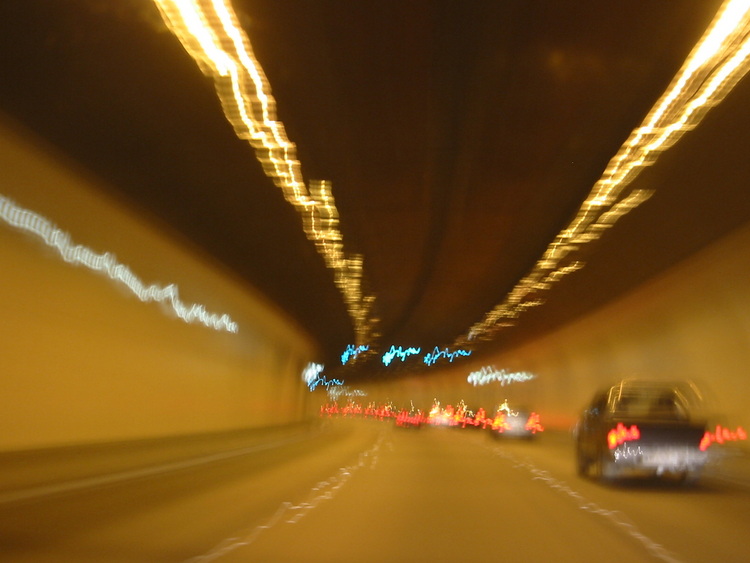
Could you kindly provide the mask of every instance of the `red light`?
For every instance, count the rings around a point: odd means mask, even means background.
[[[622,423],[618,423],[616,427],[608,432],[607,441],[609,449],[613,449],[625,442],[640,439],[640,432],[637,426],[633,424],[628,430]]]
[[[492,423],[492,429],[496,431],[502,432],[506,429],[510,429],[510,424],[506,420],[506,416],[503,412],[498,412],[495,417]]]
[[[728,441],[747,440],[747,435],[742,427],[738,427],[736,431],[732,431],[717,424],[715,433],[711,433],[710,431],[706,431],[700,442],[699,449],[702,451],[706,451],[711,444],[715,442],[722,444]]]
[[[540,422],[540,418],[538,414],[533,411],[529,416],[527,421],[525,425],[525,429],[535,434],[537,432],[542,432],[544,429]]]
[[[421,413],[411,414],[405,410],[401,410],[396,417],[396,424],[399,426],[418,426],[422,424],[423,420]]]

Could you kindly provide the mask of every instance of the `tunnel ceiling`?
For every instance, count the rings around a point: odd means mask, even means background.
[[[664,92],[721,5],[715,0],[630,1],[626,2],[497,0],[463,1],[238,0],[233,4],[275,98],[277,115],[295,146],[305,180],[330,180],[346,252],[363,256],[363,290],[375,296],[379,351],[392,346],[449,347],[494,308],[535,265],[555,237],[571,221],[614,155]],[[0,103],[3,112],[108,185],[112,194],[214,257],[280,305],[318,339],[331,365],[355,336],[342,296],[315,245],[304,235],[302,219],[266,174],[248,143],[238,138],[224,116],[211,78],[202,74],[149,1],[12,0],[1,3]],[[750,87],[746,78],[705,119],[637,178],[633,185],[654,194],[576,256],[585,267],[567,276],[544,296],[545,303],[519,315],[512,325],[470,344],[479,356],[542,334],[625,293],[750,219],[749,175]],[[350,369],[372,374],[377,360]]]

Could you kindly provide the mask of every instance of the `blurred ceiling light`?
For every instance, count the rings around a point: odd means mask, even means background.
[[[488,340],[500,329],[515,324],[515,320],[523,310],[540,305],[545,302],[537,297],[569,273],[583,267],[583,262],[562,263],[567,257],[581,250],[582,246],[597,239],[620,218],[651,197],[652,191],[627,188],[642,170],[655,162],[659,155],[675,144],[685,133],[695,128],[710,109],[720,103],[750,68],[750,0],[728,0],[722,7],[665,92],[653,107],[642,124],[634,130],[610,162],[569,225],[558,234],[534,267],[501,302],[454,342],[456,346],[465,345],[474,340]]]
[[[69,263],[82,265],[92,270],[104,273],[112,280],[126,287],[143,302],[159,302],[168,305],[180,319],[188,323],[198,322],[216,330],[237,333],[238,325],[226,314],[220,316],[206,311],[203,305],[197,304],[187,305],[180,300],[178,287],[173,284],[162,287],[155,285],[146,286],[126,265],[119,263],[114,255],[109,253],[98,254],[85,246],[72,243],[69,233],[61,230],[41,215],[17,205],[0,194],[0,219],[12,226],[37,236],[43,240],[46,245],[56,250],[65,261]]]
[[[310,182],[309,190],[302,176],[300,163],[297,159],[295,146],[287,137],[283,123],[277,120],[275,104],[268,81],[228,0],[154,0],[167,26],[206,75],[212,78],[225,115],[239,138],[247,140],[252,147],[266,174],[282,192],[284,197],[301,214],[305,235],[314,242],[327,267],[334,271],[334,281],[342,296],[353,323],[356,346],[368,345],[375,336],[374,329],[377,320],[373,315],[374,296],[363,294],[362,255],[346,255],[330,182]]]

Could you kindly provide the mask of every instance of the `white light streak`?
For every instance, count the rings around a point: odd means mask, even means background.
[[[525,382],[536,378],[536,375],[526,372],[517,372],[507,373],[504,369],[498,370],[493,366],[483,366],[481,370],[470,373],[466,380],[474,386],[481,386],[489,384],[493,382],[499,382],[501,386],[509,385],[514,382]]]
[[[120,285],[125,287],[143,302],[158,302],[168,305],[180,319],[188,323],[198,322],[212,329],[236,333],[239,326],[227,315],[209,314],[201,304],[185,304],[180,300],[178,286],[171,284],[163,287],[154,284],[147,286],[125,265],[118,262],[114,255],[107,252],[98,254],[87,247],[73,243],[68,233],[58,228],[43,216],[17,205],[0,194],[0,219],[10,225],[38,237],[48,246],[57,251],[64,261],[73,264],[79,264],[91,270],[102,273]]]
[[[327,387],[327,392],[328,396],[331,400],[335,401],[342,397],[347,397],[351,398],[356,397],[362,397],[367,396],[367,393],[359,389],[351,389],[349,386],[343,385],[339,386],[331,386]]]
[[[305,383],[309,386],[317,379],[324,369],[324,365],[318,363],[310,362],[304,367],[302,374],[302,378]]]

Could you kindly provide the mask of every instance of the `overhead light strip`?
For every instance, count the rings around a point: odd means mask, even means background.
[[[374,297],[363,292],[363,259],[360,254],[346,254],[330,182],[324,181],[310,181],[309,189],[304,181],[294,145],[287,137],[283,123],[277,120],[275,104],[268,81],[253,52],[250,42],[228,0],[154,0],[167,26],[206,75],[212,78],[225,115],[238,137],[250,143],[266,174],[282,192],[284,197],[301,214],[305,235],[313,242],[328,268],[334,271],[334,281],[342,296],[353,324],[356,346],[371,345],[377,320],[373,314]]]
[[[521,312],[545,303],[541,295],[567,275],[584,267],[584,262],[571,258],[585,245],[598,239],[622,217],[637,207],[652,195],[650,190],[627,189],[642,170],[654,163],[661,154],[671,147],[687,132],[696,127],[711,108],[719,104],[750,69],[750,0],[730,0],[725,3],[668,88],[639,127],[635,129],[610,162],[569,225],[557,235],[533,268],[506,296],[504,300],[490,311],[464,335],[456,339],[455,346],[463,346],[477,340],[490,340],[497,331],[514,325]]]

